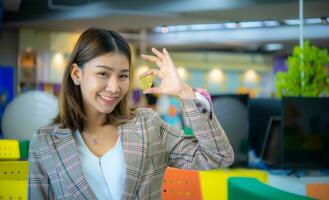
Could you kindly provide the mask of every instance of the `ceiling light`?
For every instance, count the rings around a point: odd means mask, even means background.
[[[299,19],[287,19],[289,20],[284,20],[284,22],[288,25],[299,25],[300,24]]]
[[[241,28],[249,28],[262,27],[262,22],[258,21],[255,21],[251,22],[240,22],[239,25]]]
[[[271,20],[269,21],[265,21],[263,22],[265,26],[271,27],[275,26],[279,26],[280,25],[278,21],[275,21]]]
[[[242,78],[243,82],[250,83],[256,83],[260,81],[260,77],[258,73],[256,71],[249,69],[247,70],[246,70],[242,76]]]
[[[305,24],[320,24],[321,23],[321,19],[319,18],[308,18],[310,19],[305,19]]]
[[[192,30],[207,30],[208,29],[208,25],[206,24],[196,24],[192,25],[189,25],[189,29]]]
[[[175,26],[170,26],[170,31],[174,31],[172,32],[179,31],[188,31],[189,29],[188,25],[177,25]]]
[[[238,24],[236,23],[225,23],[224,25],[225,27],[230,29],[237,28],[238,28]]]
[[[283,45],[279,43],[268,43],[270,44],[266,44],[264,47],[265,50],[268,51],[275,51],[283,49]]]
[[[225,75],[223,71],[217,68],[212,69],[210,72],[209,70],[208,77],[208,81],[214,83],[222,83],[226,79]]]
[[[168,25],[167,27],[166,25],[162,27],[161,32],[163,33],[167,33],[169,30]]]
[[[58,52],[54,54],[52,60],[52,66],[56,67],[54,68],[61,71],[62,70],[65,68],[65,59],[63,54],[59,52]]]
[[[223,28],[225,26],[222,24],[195,24],[193,25],[189,25],[189,30],[195,31],[202,30],[214,30]]]

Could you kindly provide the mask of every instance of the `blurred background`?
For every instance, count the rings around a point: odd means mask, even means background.
[[[298,184],[294,188],[282,183],[281,176],[272,178],[271,185],[286,191],[305,196],[312,196],[307,193],[306,183],[321,181],[328,184],[329,154],[329,82],[328,73],[329,55],[329,0],[180,0],[141,0],[137,1],[127,0],[3,0],[0,9],[0,119],[2,123],[0,131],[0,138],[29,141],[37,128],[48,123],[57,111],[57,103],[66,62],[81,32],[91,26],[119,31],[128,41],[133,51],[133,66],[137,77],[140,73],[155,66],[140,59],[140,54],[150,53],[151,47],[167,48],[171,54],[181,77],[194,88],[205,88],[211,94],[213,101],[213,111],[225,130],[234,148],[236,159],[233,167],[254,168],[285,176],[309,176],[318,178],[307,182],[293,179],[289,184]],[[133,105],[139,107],[150,107],[158,111],[166,122],[183,130],[187,134],[193,134],[188,123],[182,114],[178,99],[169,96],[143,95],[136,84],[130,99]],[[21,152],[25,160],[28,152]],[[154,85],[158,85],[158,80],[154,80]]]

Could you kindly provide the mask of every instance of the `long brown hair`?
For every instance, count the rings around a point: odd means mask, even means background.
[[[61,124],[62,128],[69,128],[74,131],[76,130],[83,131],[86,124],[87,120],[83,107],[83,102],[80,87],[76,87],[70,75],[73,63],[77,64],[79,68],[83,68],[84,64],[97,57],[107,53],[119,53],[127,57],[129,64],[129,75],[130,83],[128,92],[118,104],[112,112],[108,114],[106,124],[111,123],[109,124],[117,125],[133,117],[133,112],[128,103],[128,95],[130,92],[132,87],[133,71],[131,64],[131,50],[126,40],[119,34],[113,31],[93,28],[89,28],[81,34],[73,50],[67,63],[62,82],[59,103],[59,114],[53,119],[53,123],[57,124]]]

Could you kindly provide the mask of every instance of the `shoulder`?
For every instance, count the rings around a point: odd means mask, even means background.
[[[29,155],[29,160],[33,160],[35,158],[35,155],[40,155],[41,149],[43,149],[48,146],[48,138],[54,127],[53,125],[48,125],[50,126],[45,126],[38,129],[34,134],[30,141],[29,147],[29,151],[30,157]],[[33,154],[34,156],[32,156]]]
[[[34,134],[30,142],[30,147],[34,148],[42,146],[44,146],[47,140],[47,137],[52,133],[55,128],[55,125],[49,125],[42,127],[37,130]]]
[[[54,132],[55,128],[59,125],[55,125],[54,124],[45,126],[39,128],[35,135],[39,136],[48,135],[53,132]]]
[[[62,134],[71,133],[71,130],[67,128],[63,128],[61,124],[53,124],[45,126],[44,126],[38,129],[38,130],[35,135],[40,136],[49,136],[51,134]]]
[[[61,128],[61,124],[53,124],[45,126],[44,126],[38,129],[33,136],[29,145],[35,148],[38,147],[48,146],[48,138],[52,136],[50,135],[57,134],[64,134],[72,132],[69,130],[71,129]]]

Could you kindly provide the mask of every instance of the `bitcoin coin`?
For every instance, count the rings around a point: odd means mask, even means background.
[[[153,75],[145,75],[147,76],[139,77],[138,84],[138,86],[143,90],[144,90],[151,87],[153,82]]]

